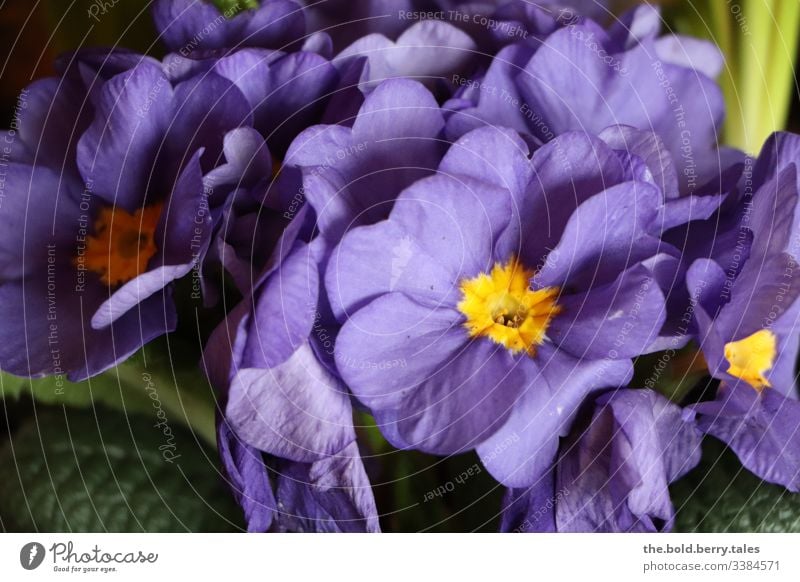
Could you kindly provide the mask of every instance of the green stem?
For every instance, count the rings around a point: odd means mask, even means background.
[[[776,17],[778,29],[773,42],[773,53],[769,69],[769,94],[773,104],[774,117],[774,130],[781,130],[786,128],[792,98],[797,92],[796,79],[794,73],[794,67],[798,46],[798,35],[800,31],[800,2],[793,0],[779,2],[776,12]]]
[[[713,39],[725,56],[727,65],[731,70],[735,70],[734,36],[731,29],[732,24],[730,14],[724,2],[716,0],[707,0],[710,5]]]
[[[737,68],[737,37],[732,29],[734,25],[732,16],[726,4],[718,0],[708,0],[711,16],[712,40],[717,44],[725,58],[725,66],[721,74],[719,81],[726,104],[727,111],[723,130],[725,142],[731,144],[744,144],[744,128],[742,107],[740,96],[737,92],[736,74]]]
[[[739,64],[735,81],[742,97],[742,110],[743,138],[740,143],[731,144],[742,148],[748,153],[757,154],[765,138],[774,128],[773,112],[769,110],[770,118],[764,113],[765,100],[769,104],[769,84],[768,71],[772,38],[774,34],[774,5],[777,0],[745,0],[742,12],[743,18],[742,22],[747,24],[750,34],[746,36],[740,28]],[[764,127],[765,118],[767,127]]]

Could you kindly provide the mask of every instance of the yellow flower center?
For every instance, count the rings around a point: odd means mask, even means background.
[[[473,278],[463,280],[460,287],[463,297],[457,308],[466,316],[465,326],[471,337],[486,337],[515,353],[524,351],[531,356],[535,355],[536,347],[546,339],[546,332],[552,318],[562,310],[555,302],[560,289],[552,287],[533,291],[530,287],[530,280],[535,272],[524,267],[515,257],[503,265],[497,262],[490,273],[482,273]]]
[[[75,263],[82,262],[86,269],[100,275],[101,281],[111,287],[127,282],[145,271],[148,263],[158,250],[155,241],[155,233],[162,210],[162,204],[156,204],[136,210],[133,214],[119,208],[107,207],[102,209],[94,224],[94,235],[87,238],[86,250],[83,256],[75,259]]]
[[[769,330],[763,329],[739,341],[727,343],[724,347],[725,357],[729,363],[728,373],[745,381],[758,391],[771,386],[764,374],[772,368],[777,353],[776,344],[776,336]]]

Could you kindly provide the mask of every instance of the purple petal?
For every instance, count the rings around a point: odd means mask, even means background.
[[[234,307],[224,320],[213,330],[205,346],[201,363],[204,373],[215,390],[226,398],[229,390],[230,382],[241,366],[242,357],[247,339],[247,332],[250,319],[251,299],[246,298]]]
[[[470,341],[466,330],[459,325],[461,316],[455,310],[426,308],[397,292],[380,297],[353,315],[343,327],[337,340],[336,361],[340,373],[355,395],[373,411],[396,411],[396,430],[403,442],[420,450],[437,453],[454,453],[474,447],[497,430],[510,413],[511,407],[535,367],[527,356],[513,356],[504,348],[485,339]]]
[[[286,50],[290,45],[303,37],[305,33],[305,21],[302,7],[295,2],[280,0],[262,1],[260,7],[253,10],[247,10],[236,15],[233,19],[243,21],[240,38],[228,38],[229,45],[236,40],[236,45],[257,46]]]
[[[718,46],[711,42],[686,36],[674,35],[668,35],[656,40],[655,45],[657,54],[660,59],[671,64],[696,70],[711,79],[715,79],[722,73],[725,62],[725,58]]]
[[[741,381],[731,385],[723,385],[714,401],[699,404],[694,407],[698,415],[698,425],[701,430],[718,438],[734,450],[744,466],[764,480],[781,485],[794,492],[800,491],[800,415],[800,403],[796,399],[788,398],[769,387],[760,393]]]
[[[529,148],[516,131],[495,127],[486,127],[477,129],[463,136],[450,147],[439,167],[439,173],[467,176],[476,180],[485,181],[499,188],[505,189],[512,193],[514,200],[519,202],[531,179],[533,171],[529,158]]]
[[[413,81],[396,79],[384,82],[368,96],[350,132],[345,128],[337,126],[323,126],[306,131],[295,140],[286,157],[287,164],[304,168],[304,193],[316,212],[320,230],[333,241],[339,239],[347,229],[359,224],[370,224],[387,217],[394,199],[408,185],[430,173],[440,163],[442,144],[436,139],[443,125],[442,114],[433,96],[421,85]]]
[[[531,161],[534,176],[529,186],[520,211],[521,219],[526,221],[523,254],[523,258],[527,264],[536,265],[542,261],[544,249],[553,249],[561,238],[565,228],[578,207],[591,197],[622,181],[626,175],[619,156],[601,140],[581,132],[570,132],[555,139],[535,151]]]
[[[203,177],[204,186],[213,192],[224,186],[235,186],[253,184],[261,177],[271,174],[273,162],[268,148],[264,139],[256,130],[246,127],[241,127],[233,130],[226,134],[223,141],[223,152],[226,163],[215,168]]]
[[[92,193],[131,212],[143,205],[149,184],[153,177],[153,168],[157,153],[162,144],[172,111],[173,90],[170,84],[159,67],[145,61],[129,71],[119,74],[102,86],[97,114],[92,124],[79,141],[77,157],[78,165]]]
[[[274,273],[266,279],[258,297],[252,322],[254,333],[249,337],[241,366],[270,369],[283,364],[306,342],[318,315],[319,277],[318,265],[310,247],[298,242]]]
[[[226,412],[226,417],[236,432],[247,444],[275,456],[299,462],[313,462],[338,453],[355,440],[349,396],[340,384],[320,365],[308,344],[304,344],[284,363],[270,369],[248,368],[239,370],[232,380]]]
[[[566,285],[583,288],[608,282],[610,277],[631,266],[658,253],[665,244],[651,234],[661,201],[661,192],[650,184],[639,182],[627,182],[610,188],[582,203],[568,220],[560,240],[548,257],[548,261],[535,277],[536,284],[541,286]]]
[[[530,58],[532,52],[530,48],[521,44],[515,44],[502,49],[493,60],[485,76],[474,83],[466,85],[467,91],[458,94],[459,99],[447,104],[446,107],[454,111],[447,119],[447,136],[454,140],[474,129],[488,125],[505,127],[521,132],[528,132],[528,118],[534,113],[522,101],[515,79]],[[475,94],[469,95],[474,86]],[[451,106],[458,103],[458,107]]]
[[[317,54],[306,52],[291,53],[287,55],[259,49],[242,49],[219,59],[214,65],[214,71],[233,82],[246,97],[253,111],[255,127],[266,137],[277,155],[282,156],[291,140],[303,129],[320,119],[327,97],[333,89],[338,78],[337,71],[330,62]]]
[[[664,205],[661,218],[656,221],[657,228],[654,232],[664,232],[670,229],[698,220],[707,220],[717,211],[725,199],[725,195],[692,195],[672,200],[668,200]]]
[[[219,22],[223,17],[220,12],[213,4],[198,0],[156,0],[152,8],[152,13],[156,28],[163,42],[172,50],[191,50],[191,48],[219,48],[225,46],[227,38],[227,26],[225,21]],[[186,45],[190,40],[195,40],[191,45]],[[205,34],[200,35],[203,30],[208,30]],[[215,27],[211,23],[218,23]]]
[[[557,508],[557,526],[559,532],[640,532],[670,530],[674,519],[674,511],[670,499],[668,485],[700,461],[700,436],[694,427],[683,419],[681,409],[654,392],[647,390],[622,390],[600,398],[597,411],[588,429],[568,446],[560,459],[556,484],[557,490],[569,491],[569,495],[563,496]]]
[[[751,212],[747,217],[746,226],[753,232],[754,238],[751,250],[751,259],[761,260],[766,255],[788,251],[797,255],[796,242],[791,240],[795,235],[797,223],[793,213],[785,210],[797,208],[798,197],[797,167],[793,164],[789,164],[775,177],[770,176],[767,180],[753,195]],[[789,251],[791,245],[793,250]]]
[[[276,504],[267,473],[260,451],[242,442],[223,419],[218,425],[217,440],[220,454],[228,479],[228,483],[237,501],[244,511],[248,532],[265,532],[270,528],[276,508]]]
[[[613,54],[603,31],[595,27],[578,25],[554,33],[534,55],[518,79],[521,92],[532,109],[541,115],[545,126],[557,135],[570,130],[598,132],[611,125],[623,124],[655,132],[662,138],[678,164],[679,173],[686,187],[690,187],[689,177],[683,174],[684,170],[691,170],[695,157],[699,158],[711,149],[717,141],[717,128],[724,110],[721,92],[711,79],[693,70],[656,60],[652,40],[647,40],[623,53]],[[598,58],[597,50],[605,50],[605,58]],[[693,155],[687,158],[680,156],[686,151]],[[693,128],[687,134],[685,127]],[[677,115],[674,109],[681,106]]]
[[[395,77],[415,79],[430,87],[434,86],[436,81],[443,79],[449,82],[453,76],[463,71],[474,57],[476,46],[469,36],[451,24],[438,20],[423,20],[415,23],[406,30],[393,42],[381,35],[375,34],[363,37],[345,49],[337,56],[337,60],[346,61],[364,56],[369,60],[360,87],[364,92],[371,89],[381,81]]]
[[[493,261],[492,244],[503,230],[511,216],[509,195],[485,184],[471,180],[437,175],[419,181],[404,191],[396,203],[389,219],[372,226],[358,228],[347,234],[334,252],[326,277],[326,284],[334,312],[340,320],[383,292],[404,292],[417,301],[432,305],[439,303],[455,305],[459,297],[459,282],[466,277],[472,277],[491,268]]]
[[[635,357],[646,352],[658,335],[665,321],[666,311],[663,294],[648,269],[640,265],[621,273],[615,282],[578,295],[567,295],[557,301],[564,311],[552,319],[548,332],[549,337],[562,348],[578,358],[617,359]]]
[[[283,154],[291,141],[300,131],[319,120],[328,95],[333,91],[338,75],[333,65],[327,60],[317,54],[306,52],[300,52],[287,55],[277,60],[270,66],[265,80],[268,90],[257,105],[254,113],[256,126],[270,141],[280,144],[279,152]]]
[[[653,132],[642,131],[629,126],[617,125],[602,130],[598,137],[615,150],[639,157],[644,161],[652,175],[652,180],[655,185],[662,190],[666,199],[676,198],[680,195],[677,174],[672,157],[661,139]]]
[[[8,156],[12,161],[43,164],[55,168],[63,167],[65,161],[74,159],[76,147],[79,139],[89,125],[92,108],[80,84],[64,78],[47,78],[36,81],[27,87],[20,97],[15,113],[18,117],[15,124],[17,135],[8,134],[4,141],[4,148],[8,148],[10,142],[12,150]]]
[[[507,422],[492,436],[476,448],[484,467],[501,483],[512,488],[529,488],[545,476],[555,461],[560,437],[566,436],[579,407],[588,394],[601,388],[615,387],[627,384],[633,375],[630,361],[599,360],[595,361],[580,361],[552,348],[546,349],[542,347],[536,360],[540,373],[526,387],[516,403]]]
[[[225,136],[235,128],[252,125],[252,117],[249,104],[244,96],[236,86],[228,80],[214,73],[209,73],[180,83],[175,88],[175,102],[180,104],[169,127],[167,152],[172,162],[181,165],[191,158],[198,149],[204,148],[203,167],[209,169],[219,164],[223,158],[223,145]]]
[[[100,373],[122,362],[148,342],[175,329],[177,319],[172,298],[166,293],[159,293],[151,296],[110,326],[100,330],[93,329],[88,319],[107,294],[107,288],[88,282],[77,290],[75,271],[71,264],[67,267],[63,264],[58,266],[54,277],[50,281],[45,273],[20,282],[6,283],[0,286],[0,315],[5,323],[0,330],[0,367],[5,371],[22,376],[36,376],[49,375],[66,376],[75,383]],[[50,285],[65,292],[48,295]]]
[[[560,498],[569,492],[555,492],[555,470],[550,470],[531,487],[520,489],[508,489],[503,501],[500,531],[504,533],[527,533],[531,532],[544,533],[556,533],[555,509]]]
[[[281,471],[278,486],[278,498],[282,509],[276,516],[276,531],[285,532],[379,532],[380,528],[372,490],[359,455],[357,444],[353,443],[336,455],[310,464],[291,464]]]
[[[47,265],[48,250],[46,243],[58,244],[63,250],[74,249],[81,211],[79,206],[82,184],[70,175],[62,175],[42,165],[32,166],[23,164],[11,163],[4,168],[2,195],[0,199],[0,219],[4,226],[0,240],[0,279],[4,282],[15,280],[27,275],[42,271]]]
[[[632,48],[643,41],[655,38],[660,33],[662,17],[658,7],[647,4],[643,4],[626,11],[609,27],[608,34],[617,50],[624,50]]]
[[[776,132],[770,136],[763,146],[753,172],[753,178],[754,184],[763,184],[769,180],[778,177],[790,164],[795,164],[800,157],[800,140],[797,135],[785,132]]]

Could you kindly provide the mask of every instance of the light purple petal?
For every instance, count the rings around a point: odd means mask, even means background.
[[[535,284],[543,286],[560,286],[567,285],[582,289],[608,282],[610,277],[631,266],[660,252],[665,245],[657,238],[651,235],[661,201],[661,192],[651,184],[640,182],[626,182],[612,187],[584,201],[569,218],[560,240],[550,254],[547,262],[535,277]]]
[[[639,265],[621,273],[616,281],[582,294],[564,296],[557,301],[563,312],[554,317],[548,329],[548,336],[559,346],[578,358],[615,359],[635,357],[646,352],[661,330],[667,314],[662,292],[657,282],[644,266]]]
[[[421,302],[432,305],[443,302],[452,307],[458,302],[460,281],[491,269],[493,262],[493,243],[505,228],[511,216],[510,195],[492,186],[466,178],[437,175],[419,181],[404,191],[396,203],[389,219],[372,226],[358,228],[347,234],[334,253],[325,279],[334,312],[340,318],[364,305],[368,301],[382,293],[403,292]]]
[[[309,246],[298,242],[281,264],[265,281],[260,291],[252,321],[253,328],[243,355],[243,367],[271,369],[285,362],[306,342],[314,324],[319,315],[318,308],[319,286],[319,268]]]
[[[632,366],[629,360],[609,360],[581,361],[551,348],[540,350],[536,360],[539,375],[532,379],[518,399],[508,420],[495,434],[476,448],[483,464],[492,475],[505,486],[515,488],[530,488],[548,472],[555,461],[560,437],[566,436],[580,405],[590,393],[601,388],[617,387],[627,384],[632,376]]]
[[[276,532],[379,532],[380,528],[373,493],[362,463],[356,443],[352,443],[337,455],[316,462],[310,465],[293,463],[279,468],[278,497],[281,508],[276,517]]]
[[[247,444],[275,456],[299,462],[314,462],[342,451],[355,438],[349,397],[339,382],[323,369],[308,344],[304,344],[284,363],[270,369],[248,368],[239,370],[232,380],[226,412],[226,417],[236,432]]]
[[[471,342],[460,322],[460,314],[454,310],[425,307],[398,293],[381,296],[353,315],[343,327],[337,340],[336,361],[339,372],[358,399],[374,411],[396,411],[396,426],[390,430],[398,433],[403,442],[424,451],[439,453],[454,453],[474,447],[494,432],[507,417],[531,370],[531,361],[525,356],[513,356],[503,347],[483,338]]]
[[[800,492],[800,401],[786,397],[769,387],[760,393],[741,381],[731,385],[723,385],[714,401],[701,403],[695,406],[698,415],[698,425],[701,430],[718,438],[734,450],[744,466],[764,480],[781,485],[794,492]]]
[[[641,532],[670,530],[674,519],[674,511],[670,499],[668,485],[700,461],[700,435],[691,423],[684,421],[681,409],[656,393],[648,390],[623,390],[600,398],[597,411],[586,431],[575,440],[569,442],[559,462],[556,489],[570,492],[563,496],[556,512],[558,532]]]

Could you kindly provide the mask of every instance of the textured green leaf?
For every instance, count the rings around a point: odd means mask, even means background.
[[[673,500],[677,511],[676,532],[800,532],[800,494],[792,494],[782,487],[764,482],[743,468],[734,454],[715,442],[709,442],[704,449],[704,459],[702,464],[673,487]]]
[[[128,417],[118,412],[99,408],[94,411],[61,407],[45,407],[25,423],[0,450],[0,516],[5,528],[13,531],[142,532],[191,531],[228,531],[240,528],[240,518],[216,464],[216,456],[182,428],[168,425],[157,426],[151,417],[137,415]]]

